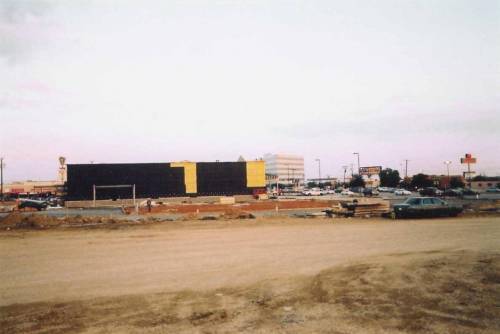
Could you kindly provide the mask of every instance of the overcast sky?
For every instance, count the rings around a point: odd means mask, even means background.
[[[308,177],[317,177],[317,158],[321,158],[322,175],[341,176],[343,166],[355,162],[354,152],[360,152],[362,166],[377,165],[400,169],[403,159],[409,159],[409,172],[445,173],[444,160],[452,160],[451,173],[461,173],[460,157],[468,151],[479,158],[475,171],[500,176],[500,1],[473,0],[385,1],[178,1],[42,1],[0,0],[0,155],[5,157],[7,181],[30,179],[55,179],[59,155],[66,156],[69,163],[108,162],[147,162],[236,160],[240,154],[249,159],[260,158],[266,153],[292,153],[305,156]]]

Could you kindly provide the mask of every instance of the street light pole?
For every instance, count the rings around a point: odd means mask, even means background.
[[[4,200],[3,181],[3,159],[5,158],[1,157],[0,158],[0,196],[1,196],[0,198],[3,203]]]
[[[358,167],[358,175],[360,175],[360,154],[357,152],[352,153],[355,155],[357,155]]]
[[[446,164],[447,170],[447,183],[445,187],[445,191],[446,189],[450,184],[450,178],[449,165],[453,162],[448,160],[443,162],[445,163],[443,164]]]
[[[314,159],[318,162],[318,187],[320,187],[321,173],[321,162],[319,158],[316,158],[318,159]]]

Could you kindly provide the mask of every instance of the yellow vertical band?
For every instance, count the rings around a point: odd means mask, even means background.
[[[265,178],[265,161],[246,161],[246,165],[247,187],[266,187]]]
[[[184,179],[186,191],[186,193],[197,193],[197,176],[196,163],[194,162],[176,162],[169,165],[172,167],[183,167],[184,169]]]

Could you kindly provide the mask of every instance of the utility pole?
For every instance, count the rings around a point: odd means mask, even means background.
[[[290,178],[290,166],[291,165],[287,164],[287,183],[289,184],[291,183]]]
[[[360,154],[358,152],[354,152],[353,155],[357,155],[358,169],[358,175],[360,175]]]
[[[404,160],[405,162],[405,180],[408,176],[408,161],[410,160],[406,159]]]
[[[321,162],[319,158],[316,158],[318,159],[314,159],[318,162],[318,187],[320,187],[321,175]]]
[[[349,166],[342,166],[342,167],[344,171],[343,183],[345,187],[346,179],[346,174],[348,167]]]
[[[1,157],[0,158],[0,193],[2,203],[4,200],[3,181],[3,166],[4,168],[3,159],[5,158]]]

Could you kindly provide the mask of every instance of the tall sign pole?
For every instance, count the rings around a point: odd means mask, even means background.
[[[0,198],[3,203],[4,200],[3,181],[3,157],[0,157],[0,196],[1,196]]]
[[[446,161],[444,161],[445,166],[446,164],[447,170],[447,183],[445,185],[445,191],[447,188],[451,188],[450,182],[450,178],[449,165],[453,162],[448,160]]]
[[[318,187],[320,187],[321,177],[321,161],[318,157],[317,159],[315,159],[318,163]]]
[[[470,166],[471,164],[475,164],[477,161],[477,159],[471,156],[473,155],[469,153],[466,153],[464,158],[461,158],[460,160],[462,164],[467,164],[467,172],[463,173],[466,174],[467,174],[467,179],[469,184],[469,188],[471,188],[472,184],[471,183],[471,175],[475,173],[474,171],[471,171]]]

